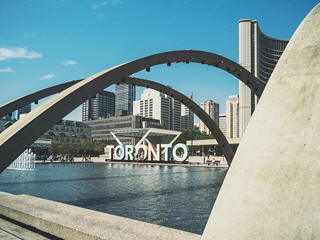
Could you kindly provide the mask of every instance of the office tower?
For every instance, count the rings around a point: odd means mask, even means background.
[[[206,100],[205,102],[201,103],[200,102],[200,107],[215,121],[218,126],[219,126],[219,104],[214,102],[211,100]],[[199,124],[199,128],[201,132],[205,132],[207,134],[211,134],[211,133],[205,124],[200,120]]]
[[[30,112],[31,112],[31,104],[29,104],[25,105],[25,106],[18,109],[17,114],[17,119],[20,119],[20,115],[22,114],[26,114]]]
[[[239,96],[237,95],[233,96],[229,96],[226,101],[226,128],[227,132],[226,137],[229,138],[239,138]]]
[[[257,20],[244,19],[239,21],[239,64],[244,67],[259,79],[265,82],[269,80],[271,74],[286,46],[289,40],[282,40],[273,38],[266,35],[260,30]],[[242,136],[253,113],[258,100],[257,98],[245,84],[240,81],[239,82],[239,135]]]
[[[226,119],[226,115],[224,112],[223,114],[219,114],[219,127],[222,132],[223,133],[226,138],[227,136],[227,132]]]
[[[174,98],[167,96],[167,97],[169,100],[169,104],[170,104],[169,108],[170,112],[170,130],[181,130],[181,103],[177,100],[174,99]]]
[[[114,93],[106,91],[98,92],[95,96],[90,99],[86,100],[83,104],[82,109],[82,121],[96,120],[96,119],[114,116],[115,112],[115,97]]]
[[[126,110],[128,115],[132,115],[133,113],[133,101],[137,100],[136,99],[136,86],[123,84],[120,84],[115,86],[115,109],[116,111],[121,110]]]
[[[189,108],[182,104],[181,105],[181,130],[186,129],[193,129],[194,123],[194,114]]]
[[[145,89],[141,95],[141,100],[134,101],[133,106],[133,115],[137,115],[142,116],[148,118],[159,119],[161,124],[165,129],[176,130],[180,130],[181,105],[180,102],[164,94],[152,89]]]

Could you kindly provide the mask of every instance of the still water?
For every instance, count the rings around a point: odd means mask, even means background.
[[[27,194],[107,213],[126,217],[182,230],[200,234],[202,233],[222,183],[227,170],[196,167],[160,166],[123,164],[87,163],[85,164],[37,164],[35,171],[25,171],[5,170],[0,176],[0,191],[16,194]]]

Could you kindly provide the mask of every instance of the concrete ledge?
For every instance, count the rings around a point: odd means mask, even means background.
[[[99,212],[69,205],[57,202],[47,200],[27,195],[16,195],[0,192],[0,214],[12,219],[28,225],[61,238],[78,240],[81,239],[99,239],[118,240],[122,239],[157,240],[163,239],[180,240],[199,240],[202,236],[195,234],[186,232],[157,225]]]

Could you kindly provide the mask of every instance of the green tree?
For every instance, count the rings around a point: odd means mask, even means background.
[[[52,143],[49,149],[48,150],[49,155],[50,154],[57,155],[58,153],[58,145],[60,145],[56,142],[52,142]]]
[[[59,144],[57,148],[58,152],[58,154],[62,154],[66,153],[67,149],[67,147],[64,143],[60,143],[62,144]]]
[[[199,131],[201,130],[184,129],[186,130],[182,130],[182,134],[180,135],[176,141],[177,142],[181,143],[185,143],[189,140],[209,139],[213,139],[214,138],[213,135],[209,135],[205,133],[201,132]],[[168,140],[169,143],[174,137],[175,136],[169,136],[167,140]]]

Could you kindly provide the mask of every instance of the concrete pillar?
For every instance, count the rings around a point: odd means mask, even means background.
[[[320,5],[318,4],[308,15],[301,24],[290,41],[275,69],[267,85],[245,133],[223,184],[202,237],[202,239],[249,240],[320,239],[320,96]]]

